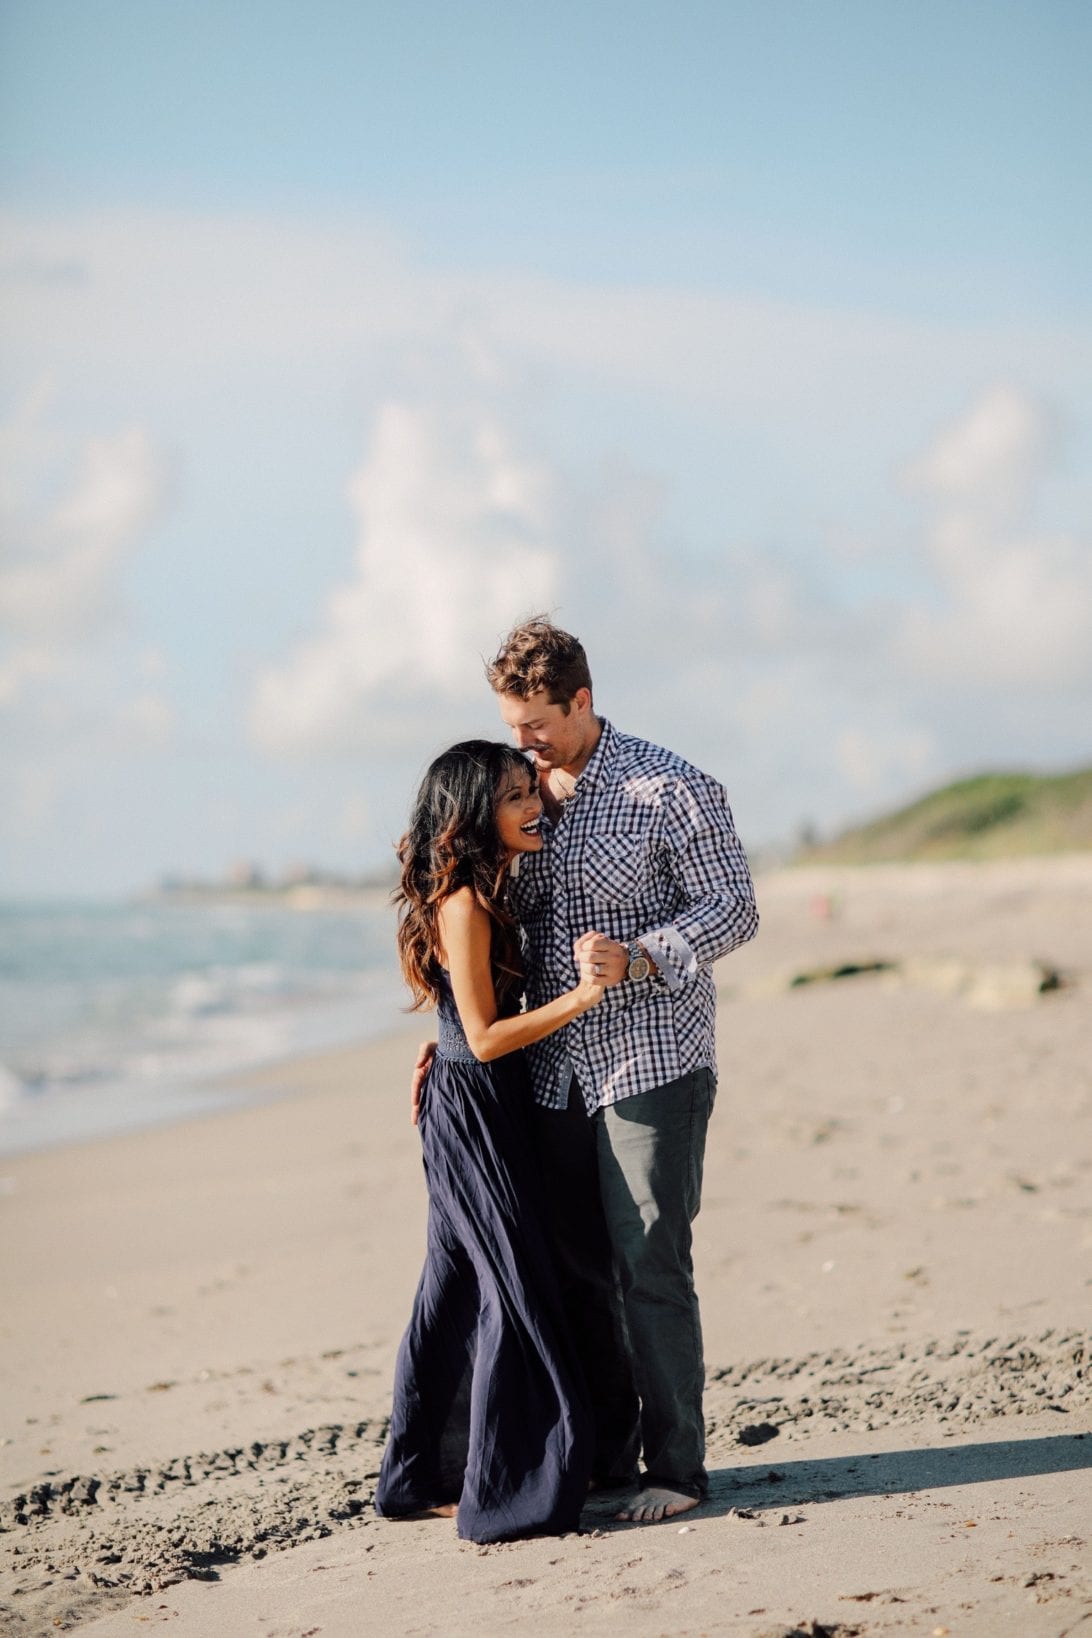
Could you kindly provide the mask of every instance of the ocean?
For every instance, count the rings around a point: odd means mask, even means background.
[[[401,1021],[406,998],[394,961],[394,913],[383,903],[305,910],[268,902],[158,901],[0,904],[0,1154],[22,1152],[173,1120],[261,1097],[260,1087],[245,1094],[215,1086],[218,1077],[382,1033]]]

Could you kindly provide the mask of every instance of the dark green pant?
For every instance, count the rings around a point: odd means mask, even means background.
[[[706,1132],[716,1086],[710,1070],[700,1069],[666,1085],[625,1099],[587,1116],[575,1081],[566,1113],[538,1110],[537,1121],[570,1317],[595,1400],[613,1400],[617,1412],[609,1436],[616,1448],[600,1469],[621,1472],[634,1452],[633,1438],[625,1438],[625,1424],[633,1411],[623,1367],[604,1340],[625,1333],[639,1404],[646,1484],[659,1483],[700,1498],[705,1492],[703,1392],[704,1368],[699,1307],[693,1280],[691,1224],[699,1211]],[[588,1234],[589,1193],[597,1183],[616,1279],[606,1280]]]

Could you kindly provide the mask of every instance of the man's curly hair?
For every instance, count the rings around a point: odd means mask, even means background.
[[[576,637],[562,630],[544,615],[535,615],[523,621],[508,633],[495,657],[486,667],[487,679],[495,693],[526,699],[541,689],[546,689],[550,703],[559,704],[567,711],[575,693],[581,688],[592,689],[592,681],[584,648]]]

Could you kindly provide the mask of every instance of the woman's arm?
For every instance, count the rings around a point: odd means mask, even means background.
[[[473,1054],[485,1063],[546,1037],[595,1005],[603,995],[603,985],[594,981],[588,962],[581,965],[581,980],[576,986],[540,1008],[506,1018],[499,1018],[491,967],[491,919],[470,889],[464,886],[445,900],[439,914],[443,951],[463,1029]]]

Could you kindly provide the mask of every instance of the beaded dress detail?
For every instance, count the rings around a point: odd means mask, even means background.
[[[452,992],[449,977],[446,972],[441,975],[442,981],[441,995],[438,1005],[438,1034],[437,1053],[441,1058],[466,1064],[478,1064],[477,1060],[469,1047]]]

